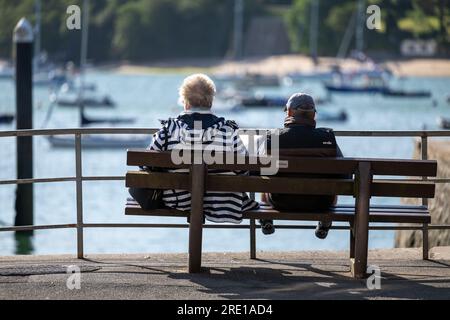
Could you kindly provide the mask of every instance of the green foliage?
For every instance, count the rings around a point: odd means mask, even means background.
[[[9,57],[12,52],[11,44],[13,31],[14,27],[19,20],[17,17],[25,16],[29,16],[32,11],[31,8],[33,4],[33,0],[23,1],[16,3],[15,1],[5,0],[0,0],[0,56],[4,56]]]
[[[230,46],[233,27],[233,0],[94,0],[90,0],[89,49],[88,58],[95,61],[114,59],[144,60],[180,57],[223,57]],[[55,58],[62,60],[71,60],[78,61],[81,32],[76,30],[67,30],[65,23],[67,18],[66,9],[71,4],[82,6],[83,0],[43,0],[42,5],[42,48]],[[34,0],[0,0],[0,57],[11,57],[12,31],[18,20],[24,15],[34,24]],[[261,13],[265,0],[245,0],[245,13],[246,17]]]
[[[371,4],[377,4],[381,9],[382,30],[369,30],[364,27],[364,34],[366,50],[371,51],[396,52],[401,41],[406,38],[435,38],[439,40],[442,48],[448,47],[448,22],[450,18],[448,0],[365,0],[366,7]],[[319,33],[318,44],[319,55],[336,55],[341,42],[353,14],[357,9],[357,0],[320,0],[319,17]],[[287,17],[287,23],[293,51],[305,53],[309,53],[310,15],[311,3],[317,0],[294,0],[292,8]]]
[[[234,0],[90,0],[89,50],[88,54],[89,60],[100,61],[122,59],[141,61],[156,59],[199,57],[224,57],[232,44]],[[366,0],[366,4],[376,4],[381,7],[383,29],[379,31],[365,30],[365,41],[367,50],[396,51],[401,39],[415,37],[433,37],[439,40],[444,46],[448,46],[449,22],[449,0]],[[54,59],[64,61],[68,60],[79,61],[81,31],[69,31],[66,27],[66,8],[73,3],[82,7],[83,0],[42,0],[42,18],[41,31],[42,49],[47,51]],[[249,22],[251,17],[262,15],[285,16],[293,51],[309,53],[310,15],[311,2],[318,0],[245,0],[245,23]],[[319,29],[319,55],[335,55],[338,49],[348,24],[357,6],[357,0],[320,0]],[[34,8],[35,0],[0,0],[0,57],[11,58],[13,28],[19,19],[24,16],[34,23]]]

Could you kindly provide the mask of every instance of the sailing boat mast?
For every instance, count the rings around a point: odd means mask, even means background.
[[[82,29],[81,40],[80,63],[80,84],[79,93],[80,118],[81,120],[84,112],[84,98],[85,76],[85,72],[87,57],[88,44],[89,12],[89,0],[83,0],[82,19]]]
[[[316,0],[311,3],[310,14],[310,34],[309,41],[310,53],[312,58],[314,62],[314,64],[317,64],[318,46],[318,31],[319,25],[318,21],[319,15],[319,6],[320,0]]]
[[[233,42],[234,40],[233,47],[233,56],[235,60],[241,59],[243,52],[242,48],[243,36],[243,25],[244,15],[243,17],[244,9],[244,5],[243,0],[234,0],[234,29]]]
[[[88,45],[89,13],[89,0],[85,0],[83,1],[82,22],[82,33],[81,42],[80,63],[80,75],[83,76],[84,70],[86,66],[87,56]]]
[[[351,43],[351,41],[355,36],[355,49],[361,53],[364,49],[364,0],[358,0],[357,7],[352,16],[348,24],[342,40],[338,50],[337,57],[340,58],[345,58],[346,55]]]
[[[357,14],[356,23],[356,50],[359,52],[363,52],[364,48],[364,0],[358,0]]]
[[[37,61],[40,57],[41,49],[41,0],[35,0],[35,34],[34,49],[34,53],[35,63],[39,62]]]
[[[350,46],[351,41],[353,37],[356,23],[357,16],[357,12],[354,12],[348,24],[343,38],[339,47],[338,52],[336,57],[339,58],[345,58],[345,57]]]

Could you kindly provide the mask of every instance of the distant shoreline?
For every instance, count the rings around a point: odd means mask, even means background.
[[[284,55],[268,57],[246,59],[239,61],[203,59],[167,61],[147,64],[123,63],[103,67],[109,70],[124,74],[147,74],[170,73],[189,73],[202,72],[212,74],[235,74],[248,72],[269,75],[285,75],[292,72],[309,72],[314,70],[314,65],[312,61],[309,57],[302,55]],[[379,64],[386,66],[397,76],[436,77],[450,77],[450,59],[423,59],[415,58],[406,60],[387,60]],[[319,64],[316,70],[324,71],[330,69],[332,65],[339,64],[343,70],[355,70],[365,65],[353,59],[340,59],[328,57],[320,57]]]
[[[255,73],[267,75],[278,75],[282,76],[294,72],[300,72],[323,71],[330,70],[331,66],[336,65],[340,65],[343,71],[349,71],[354,70],[364,67],[364,64],[352,59],[340,59],[332,57],[319,57],[319,65],[315,68],[311,58],[304,55],[293,55],[285,55],[256,58],[249,58],[238,61],[223,59],[200,58],[171,60],[147,63],[116,62],[94,65],[92,69],[116,72],[122,74],[190,74],[200,72],[210,74],[232,74]],[[409,59],[388,59],[384,61],[378,62],[381,66],[386,66],[397,76],[430,77],[450,77],[450,59],[413,58]],[[0,60],[0,66],[7,61]]]

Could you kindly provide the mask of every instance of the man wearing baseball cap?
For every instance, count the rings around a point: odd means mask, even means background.
[[[337,144],[333,130],[328,128],[316,128],[316,123],[315,119],[317,111],[314,100],[310,95],[303,93],[296,93],[290,97],[285,108],[286,117],[284,123],[284,128],[279,130],[279,154],[282,156],[315,157],[343,157],[341,150]],[[337,200],[337,196],[307,195],[267,194],[262,197],[274,207],[281,211],[317,212],[324,211],[335,204]],[[319,222],[315,233],[318,238],[325,239],[331,226],[331,222]],[[273,223],[271,220],[260,220],[262,230],[264,234],[270,234],[274,232]],[[270,134],[260,148],[260,154],[270,153],[271,149]],[[299,175],[294,176],[321,178],[337,177],[328,175]]]

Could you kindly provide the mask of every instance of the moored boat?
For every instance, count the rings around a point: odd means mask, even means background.
[[[14,68],[6,64],[2,65],[0,65],[0,79],[13,79],[14,75]]]
[[[429,91],[409,91],[386,88],[382,93],[384,96],[399,97],[421,98],[426,98],[431,97],[431,92]]]
[[[331,92],[350,93],[383,93],[386,89],[385,85],[379,86],[380,85],[368,86],[360,86],[345,84],[343,85],[325,84],[325,88],[329,91]]]
[[[76,87],[70,86],[67,83],[61,87],[58,93],[54,93],[50,96],[50,100],[63,107],[78,107],[81,105],[88,107],[103,107],[107,108],[114,107],[115,103],[109,95],[103,94],[97,94],[94,89],[86,90],[83,85],[83,90]]]
[[[281,96],[273,95],[260,95],[258,94],[253,96],[242,98],[236,99],[239,106],[247,108],[275,107],[279,107],[280,108],[284,107],[289,99],[289,97],[280,95]],[[331,97],[329,96],[325,98],[318,97],[315,100],[316,105],[320,105],[328,103],[331,101]]]
[[[81,126],[85,126],[93,124],[101,123],[118,124],[131,123],[135,122],[135,118],[118,118],[120,117],[112,118],[94,118],[88,117],[83,113],[85,112],[81,112]]]
[[[106,95],[102,97],[85,97],[82,99],[78,97],[60,97],[56,98],[56,102],[59,106],[64,107],[80,107],[78,106],[83,105],[86,107],[113,108],[115,104],[113,100],[108,96]]]
[[[81,139],[82,148],[92,148],[115,149],[138,148],[145,148],[150,144],[151,140],[150,136],[123,136],[113,135],[109,136],[101,135],[84,135]],[[75,144],[75,139],[70,136],[48,136],[47,139],[53,148],[74,148]]]
[[[443,129],[450,129],[450,118],[441,117],[440,116],[437,120],[439,127]]]
[[[325,112],[323,111],[319,111],[316,116],[316,120],[319,121],[338,122],[344,122],[348,120],[348,115],[346,111],[344,110],[340,110],[342,111],[333,112],[329,111]]]
[[[7,124],[11,123],[14,119],[14,115],[10,114],[0,114],[0,124]]]
[[[423,90],[415,91],[409,91],[405,90],[393,89],[383,85],[367,86],[345,85],[340,85],[326,84],[325,86],[327,90],[331,92],[350,93],[363,93],[382,94],[383,96],[394,97],[417,98],[427,98],[432,96],[431,92]]]

